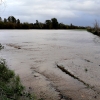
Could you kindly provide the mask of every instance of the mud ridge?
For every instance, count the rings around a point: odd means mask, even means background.
[[[61,66],[57,64],[57,66],[60,70],[64,72],[73,78],[76,79],[81,82],[86,86],[89,88],[93,89],[95,87],[91,86],[89,85],[91,84],[86,83],[82,80],[74,75],[62,66]]]
[[[21,49],[21,46],[14,44],[10,43],[12,44],[6,44],[6,45],[17,49]]]
[[[54,86],[51,84],[50,83],[51,87],[52,87],[56,90],[55,91],[59,93],[60,99],[58,100],[63,100],[61,99],[66,100],[74,100],[72,98],[65,96],[62,94],[61,94],[60,90],[58,90],[56,86]]]
[[[82,83],[88,88],[94,91],[94,93],[95,91],[98,96],[100,93],[100,92],[95,89],[95,87],[90,85],[91,84],[86,83],[82,80],[74,75],[62,66],[61,66],[57,64],[56,65],[60,70],[64,72],[68,75],[75,79],[76,79],[80,82]],[[93,97],[96,98],[97,98],[97,96]]]
[[[58,100],[74,100],[72,98],[64,96],[65,95],[61,94],[60,90],[58,90],[56,86],[53,85],[50,81],[47,76],[40,72],[36,70],[34,70],[35,72],[40,74],[44,76],[46,78],[48,78],[46,79],[50,82],[50,86],[55,89],[55,91],[59,93],[59,94],[60,99]]]

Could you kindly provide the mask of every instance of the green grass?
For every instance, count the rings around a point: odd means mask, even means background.
[[[25,88],[21,83],[20,79],[18,75],[15,75],[14,71],[10,70],[7,66],[5,62],[5,60],[0,60],[0,100],[37,100],[33,97],[35,96],[32,96],[29,92],[25,91]],[[3,47],[0,43],[0,49],[4,48]]]
[[[1,60],[0,63],[0,100],[34,100],[34,98],[30,93],[25,91],[25,87],[21,84],[19,76],[16,76],[14,72],[15,71],[10,70],[6,65],[4,60]]]

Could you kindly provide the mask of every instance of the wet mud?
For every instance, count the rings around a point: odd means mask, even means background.
[[[1,37],[0,40],[2,44],[5,48],[0,51],[0,57],[6,60],[8,67],[15,71],[17,73],[16,74],[20,75],[22,83],[26,86],[26,89],[30,92],[35,94],[38,99],[49,100],[100,100],[100,43],[98,37],[95,36],[85,31],[57,30],[47,31],[49,30],[31,30],[27,31],[21,30],[17,30],[13,31],[9,30],[8,31],[2,30],[0,33]],[[94,42],[95,40],[96,38],[96,42]]]
[[[75,79],[76,79],[81,82],[88,87],[89,87],[89,84],[85,83],[85,82],[74,75],[63,67],[64,66],[57,65],[57,67],[70,76]],[[91,85],[90,87],[92,88]]]

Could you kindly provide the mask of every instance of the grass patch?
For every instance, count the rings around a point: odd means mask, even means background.
[[[25,87],[21,84],[20,77],[17,75],[15,75],[14,71],[10,70],[7,66],[5,62],[6,61],[1,59],[0,62],[0,100],[36,100],[35,97],[36,96],[31,95],[29,92],[25,91]],[[0,43],[0,51],[3,47],[4,48]]]
[[[34,98],[30,93],[25,91],[25,87],[21,84],[20,79],[18,75],[15,75],[14,71],[10,70],[6,65],[4,60],[1,60],[0,63],[0,100],[34,100]]]

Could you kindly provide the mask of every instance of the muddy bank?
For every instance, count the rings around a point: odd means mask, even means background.
[[[0,56],[5,59],[6,59],[8,66],[18,74],[20,75],[22,82],[27,88],[30,92],[34,92],[38,98],[42,98],[45,100],[100,100],[100,72],[99,74],[100,68],[100,58],[99,53],[100,55],[100,49],[99,42],[94,42],[94,35],[88,33],[88,32],[84,31],[80,32],[81,31],[67,31],[63,30],[49,31],[49,32],[46,30],[42,31],[36,30],[31,30],[27,32],[23,31],[25,30],[20,31],[16,30],[15,33],[11,31],[4,31],[0,32],[0,34],[3,33],[0,40],[5,47],[1,52],[0,50]],[[21,34],[15,34],[19,32]],[[59,67],[63,65],[63,68]],[[81,38],[82,34],[84,34],[83,37],[82,36]],[[56,64],[57,62],[58,66]],[[39,34],[41,33],[42,35]]]

